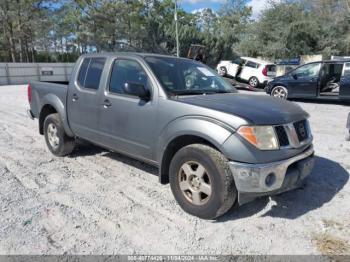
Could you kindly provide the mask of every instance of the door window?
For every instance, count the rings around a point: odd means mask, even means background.
[[[302,78],[307,78],[318,77],[320,69],[320,63],[311,63],[313,64],[308,64],[301,67],[300,67],[293,72],[293,75],[297,76],[299,78],[304,79]]]
[[[244,65],[247,67],[254,68],[258,68],[260,65],[251,61],[249,61]]]
[[[101,77],[105,62],[105,58],[85,58],[81,66],[77,80],[80,86],[84,88],[96,90],[99,88]]]
[[[233,60],[232,61],[233,64],[237,64],[238,65],[242,64],[243,60],[239,57],[238,57]]]
[[[110,92],[121,94],[124,94],[123,86],[127,83],[132,83],[139,84],[143,85],[147,90],[149,86],[149,79],[147,75],[139,63],[135,61],[131,60],[116,60],[113,66],[110,80],[109,87]]]

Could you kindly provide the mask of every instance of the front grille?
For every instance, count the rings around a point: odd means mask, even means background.
[[[284,127],[285,126],[277,126],[276,125],[275,130],[279,143],[280,147],[290,146],[289,145],[289,141],[288,136]]]
[[[299,140],[299,142],[303,142],[305,140],[309,137],[307,124],[306,120],[304,120],[296,122],[293,124]]]

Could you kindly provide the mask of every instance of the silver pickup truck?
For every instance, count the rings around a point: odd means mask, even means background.
[[[73,152],[77,138],[84,139],[107,149],[121,153],[159,167],[159,179],[162,184],[170,183],[171,189],[177,202],[186,212],[204,219],[213,219],[222,215],[230,209],[236,201],[241,205],[261,196],[277,194],[300,186],[305,177],[310,174],[314,164],[313,155],[312,136],[308,120],[308,114],[295,104],[271,97],[240,94],[213,70],[201,63],[192,60],[160,55],[131,53],[103,54],[84,55],[78,59],[68,85],[42,82],[32,82],[28,87],[28,97],[30,105],[29,117],[39,119],[39,132],[44,135],[49,150],[56,156],[64,156]]]

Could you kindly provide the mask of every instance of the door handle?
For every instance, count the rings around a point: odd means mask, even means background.
[[[73,102],[78,100],[79,98],[77,94],[75,92],[72,96],[72,98]]]
[[[105,99],[102,105],[105,107],[103,108],[107,108],[111,106],[112,105],[110,101],[107,99]]]

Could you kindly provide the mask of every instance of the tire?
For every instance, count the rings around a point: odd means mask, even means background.
[[[44,133],[45,139],[47,146],[53,155],[61,157],[70,154],[74,150],[75,144],[75,139],[67,136],[64,130],[62,122],[59,116],[56,112],[55,114],[51,114],[46,117],[44,121]]]
[[[254,76],[250,78],[248,82],[251,87],[256,88],[260,85],[259,81],[257,77]]]
[[[233,176],[229,167],[228,161],[221,153],[209,146],[200,144],[192,144],[181,149],[176,153],[171,162],[169,172],[169,179],[172,192],[176,200],[182,209],[188,213],[203,219],[214,219],[226,213],[233,205],[237,197],[237,191],[234,182]]]
[[[347,131],[345,135],[345,139],[346,141],[350,141],[350,130],[348,131]]]
[[[271,96],[280,98],[286,100],[288,99],[288,90],[283,86],[277,86],[273,88],[271,92]]]
[[[218,74],[223,77],[225,77],[227,74],[227,69],[224,67],[220,67],[218,71]]]

